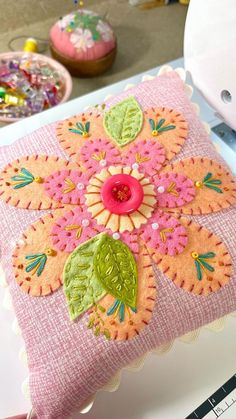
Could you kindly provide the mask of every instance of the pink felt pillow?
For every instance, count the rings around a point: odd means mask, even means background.
[[[147,352],[205,324],[236,310],[236,206],[236,186],[232,174],[214,148],[185,93],[183,83],[174,71],[122,93],[100,108],[95,108],[56,124],[43,127],[12,145],[0,149],[1,182],[0,193],[2,264],[5,270],[16,313],[26,346],[30,373],[30,391],[33,408],[38,418],[63,419],[79,408],[111,379],[122,368]],[[134,193],[141,202],[133,208],[129,204]],[[110,199],[117,201],[118,212],[111,212]],[[100,192],[106,184],[106,195]]]
[[[50,31],[50,38],[53,48],[63,55],[65,57],[75,60],[81,60],[83,61],[100,59],[110,53],[115,48],[116,42],[114,33],[109,23],[97,14],[87,10],[81,9],[80,10],[65,16],[53,25]]]

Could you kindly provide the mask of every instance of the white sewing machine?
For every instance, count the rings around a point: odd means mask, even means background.
[[[213,128],[213,131],[221,137],[223,141],[231,147],[236,153],[236,134],[234,130],[236,129],[236,82],[235,78],[236,70],[236,60],[234,54],[236,50],[236,0],[191,0],[188,12],[185,29],[184,48],[185,68],[191,75],[194,86],[198,89],[206,100],[212,107],[215,111],[216,115],[226,123]]]

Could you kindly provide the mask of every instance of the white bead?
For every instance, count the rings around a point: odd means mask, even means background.
[[[134,170],[138,170],[139,166],[139,164],[137,163],[133,163],[132,166],[133,171]]]
[[[83,183],[79,183],[78,182],[77,187],[79,190],[83,190],[84,188],[84,184]]]
[[[159,224],[157,223],[152,223],[152,228],[153,230],[157,230],[159,228]]]
[[[161,194],[165,192],[165,187],[163,186],[159,186],[157,189],[158,193],[160,193]]]
[[[105,167],[107,163],[106,160],[102,159],[103,160],[100,160],[99,164],[101,165],[99,166]]]
[[[118,240],[120,238],[120,234],[117,232],[115,232],[115,234],[114,232],[112,236],[114,240]]]
[[[82,226],[85,227],[89,226],[90,222],[88,219],[83,219],[82,222]]]

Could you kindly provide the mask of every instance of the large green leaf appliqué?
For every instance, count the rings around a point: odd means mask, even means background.
[[[71,321],[75,319],[86,311],[95,304],[106,294],[106,290],[103,288],[102,283],[98,281],[94,271],[94,254],[103,236],[99,235],[77,247],[74,251],[68,258],[65,265],[63,274],[64,280],[64,286],[63,286],[68,306]]]
[[[139,133],[142,127],[143,121],[143,115],[142,111],[134,97],[129,97],[111,108],[104,116],[104,127],[107,133],[111,138],[115,140],[118,145],[122,147],[129,143],[135,139]]]
[[[136,263],[133,255],[128,247],[123,242],[114,239],[110,236],[104,233],[97,247],[94,259],[94,269],[97,278],[105,290],[115,298],[128,306],[135,308],[136,306],[137,290],[137,279],[138,279]]]

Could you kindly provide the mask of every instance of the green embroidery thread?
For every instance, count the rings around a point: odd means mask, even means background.
[[[36,273],[38,277],[41,276],[42,273],[46,264],[47,258],[46,254],[42,253],[44,254],[41,254],[29,255],[24,258],[28,261],[25,271],[26,270],[27,273],[31,272],[32,276],[33,275]]]
[[[63,274],[64,282],[63,287],[67,302],[70,318],[71,320],[75,320],[79,316],[85,312],[103,297],[107,293],[98,279],[94,271],[94,254],[102,238],[101,234],[97,236],[77,247],[68,258],[65,265]]]
[[[57,253],[54,249],[48,248],[45,253],[42,253],[24,256],[27,261],[27,262],[25,270],[27,273],[31,273],[31,275],[37,274],[38,277],[41,276],[46,264],[48,255],[49,256],[55,256]]]
[[[208,252],[204,254],[199,254],[196,252],[192,252],[191,255],[194,260],[195,265],[197,274],[197,278],[200,282],[202,280],[203,276],[203,271],[207,274],[206,270],[210,272],[214,272],[215,270],[207,261],[206,263],[206,259],[211,259],[217,256],[216,255],[214,252]]]
[[[13,185],[13,189],[19,189],[28,185],[34,182],[41,183],[43,182],[43,179],[40,177],[35,177],[25,168],[21,168],[20,170],[20,174],[16,175],[10,178],[14,181],[11,184]]]
[[[116,105],[110,108],[105,114],[103,122],[106,133],[121,147],[122,147],[131,142],[135,139],[141,130],[143,122],[143,114],[141,109],[134,97],[129,97]]]
[[[107,314],[109,316],[115,315],[114,316],[116,317],[119,313],[119,321],[122,322],[125,320],[125,309],[126,307],[124,303],[117,299],[116,299],[112,306],[108,309]],[[137,313],[137,309],[129,306],[127,306],[127,310],[128,309],[130,308],[134,313]]]
[[[167,131],[175,129],[177,127],[174,125],[168,124],[164,125],[166,121],[166,119],[162,118],[158,121],[155,123],[154,119],[150,118],[149,121],[150,126],[152,130],[152,134],[153,136],[157,136],[162,133]]]
[[[222,181],[218,179],[214,179],[212,173],[209,172],[204,178],[203,181],[203,185],[207,187],[208,188],[212,189],[218,193],[223,193],[222,189],[221,189],[216,185],[221,185],[222,183]]]
[[[134,309],[136,308],[137,288],[138,279],[136,262],[133,255],[127,246],[119,240],[116,240],[104,233],[94,256],[94,267],[97,278],[105,290],[117,300],[125,305]],[[123,306],[120,305],[119,307],[122,319]]]
[[[91,316],[90,317],[87,326],[89,329],[93,329],[94,335],[97,336],[101,334],[101,327],[104,326],[104,322],[100,315],[100,312],[104,313],[106,310],[103,306],[95,304],[94,309],[94,314]],[[104,329],[102,333],[108,340],[111,338],[110,333],[108,329]]]
[[[77,122],[75,125],[77,126],[73,128],[69,128],[69,130],[70,132],[78,134],[86,138],[87,137],[89,137],[90,122],[88,121],[84,124],[80,123],[82,122]]]

